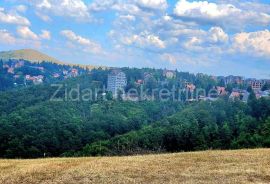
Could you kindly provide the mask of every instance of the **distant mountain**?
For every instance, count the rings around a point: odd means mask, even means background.
[[[88,65],[74,64],[68,63],[61,61],[58,60],[50,56],[40,52],[36,50],[30,49],[23,49],[19,50],[5,51],[0,52],[0,61],[1,59],[5,61],[6,60],[13,59],[17,60],[21,59],[29,61],[33,63],[38,63],[44,61],[52,62],[58,64],[62,65],[77,66],[84,68],[92,69],[94,68],[98,68],[99,66]],[[105,68],[107,67],[103,67],[101,68]]]
[[[52,57],[38,51],[31,49],[24,49],[20,50],[8,51],[0,52],[0,59],[6,60],[11,59],[21,59],[26,60],[32,62],[37,62],[48,61],[59,64],[65,64],[65,63],[58,60]]]

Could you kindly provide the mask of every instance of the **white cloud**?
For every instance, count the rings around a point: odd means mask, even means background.
[[[0,22],[4,23],[20,25],[24,25],[29,26],[31,24],[29,20],[26,18],[19,15],[15,12],[9,13],[5,12],[5,9],[0,7]]]
[[[158,12],[162,10],[165,10],[168,6],[166,0],[105,0],[107,1],[94,0],[88,7],[90,12],[94,11],[95,12],[106,11],[111,10],[115,11],[119,13],[126,14],[135,15],[141,17],[147,16],[151,16]]]
[[[48,9],[52,8],[52,5],[49,0],[43,0],[38,4],[37,5],[38,8],[43,8]]]
[[[38,40],[39,38],[35,33],[31,31],[29,27],[25,26],[19,26],[17,29],[17,34],[24,39]]]
[[[52,14],[58,16],[72,17],[79,21],[90,21],[91,17],[88,11],[88,8],[84,2],[85,1],[79,0],[61,0],[63,1],[55,0],[35,0],[31,3],[36,7],[37,14],[43,16],[39,16],[44,20],[49,20],[49,15]]]
[[[171,68],[175,68],[175,66],[181,66],[181,69],[183,72],[184,68],[189,68],[189,71],[194,72],[193,69],[199,69],[200,72],[201,67],[208,67],[214,65],[217,59],[217,57],[214,53],[211,55],[206,54],[208,53],[202,53],[191,55],[187,52],[173,52],[169,53],[165,53],[160,55],[159,57],[162,62],[163,60],[162,64],[163,66],[167,64],[164,63],[166,62],[170,65],[166,65]]]
[[[137,2],[139,5],[140,6],[145,8],[154,9],[161,9],[165,10],[168,6],[167,1],[165,0],[137,0]]]
[[[244,32],[236,34],[233,39],[233,47],[236,51],[245,52],[252,54],[264,56],[270,56],[270,31],[268,30],[263,30],[265,31],[252,32],[248,33]]]
[[[113,5],[116,4],[116,1],[112,0],[100,1],[101,0],[96,0],[94,1],[90,4],[88,8],[89,8],[90,11],[104,11],[109,9],[112,8]]]
[[[139,34],[135,34],[131,36],[127,36],[122,38],[122,43],[126,44],[127,45],[133,45],[137,46],[141,48],[158,49],[162,49],[166,48],[164,41],[163,41],[157,36],[146,31]]]
[[[226,27],[232,27],[240,29],[245,26],[251,26],[254,24],[265,26],[270,24],[270,15],[265,12],[262,12],[257,9],[253,9],[252,6],[245,7],[245,9],[241,9],[241,5],[237,3],[234,3],[240,7],[236,7],[234,4],[216,3],[211,3],[207,1],[192,1],[192,2],[185,0],[179,0],[175,7],[174,11],[175,15],[186,20],[190,20],[198,22],[203,24],[208,23],[212,23]]]
[[[3,29],[1,30],[0,31],[0,43],[3,44],[11,44],[15,43],[16,39],[11,35],[12,34],[7,31],[8,30]]]
[[[188,34],[186,38],[188,39],[182,44],[184,48],[194,51],[201,52],[213,52],[213,51],[217,52],[221,52],[221,48],[225,50],[225,45],[226,47],[229,39],[229,35],[223,31],[223,29],[219,27],[211,27],[208,31],[200,30],[186,31]]]
[[[25,13],[27,11],[27,7],[24,5],[18,5],[17,7],[16,5],[16,9],[18,12]]]
[[[199,50],[201,49],[201,45],[203,42],[203,40],[195,36],[194,36],[192,37],[188,40],[188,41],[184,43],[184,47],[191,50],[196,50],[194,49]]]
[[[128,15],[130,14],[126,15],[120,15],[119,18],[122,19],[131,21],[135,21],[136,19],[136,17],[132,15]]]
[[[223,42],[227,42],[229,38],[228,34],[225,33],[222,28],[218,27],[212,27],[209,31],[209,38],[210,42],[216,43],[221,42],[221,43]]]
[[[134,3],[114,3],[110,8],[115,11],[120,12],[124,14],[136,15],[137,16],[143,17],[147,15],[153,15],[150,12],[146,11],[144,11],[133,2]]]
[[[50,40],[51,38],[51,33],[50,32],[46,30],[42,30],[41,32],[43,32],[38,36],[42,39]]]
[[[165,53],[161,55],[161,60],[168,62],[171,64],[175,65],[177,63],[177,59],[176,58],[173,54]]]
[[[69,30],[65,30],[61,31],[61,34],[74,44],[81,46],[82,46],[84,51],[86,52],[90,52],[96,54],[102,54],[103,52],[101,45],[91,40],[80,36],[75,34],[73,31]]]
[[[45,22],[49,22],[53,20],[47,15],[37,11],[35,12],[38,17]]]
[[[162,17],[163,19],[163,20],[167,21],[171,21],[172,19],[172,17],[166,14],[166,15]]]
[[[27,40],[33,40],[38,41],[43,39],[46,40],[50,40],[51,38],[51,33],[47,30],[41,30],[41,33],[38,35],[32,31],[29,27],[25,26],[20,26],[18,27],[17,28],[17,33],[22,39]]]
[[[213,18],[217,18],[227,16],[232,14],[236,12],[240,12],[241,10],[237,8],[230,4],[224,4],[218,5],[214,3],[210,3],[206,1],[198,1],[190,2],[186,0],[180,0],[176,5],[174,11],[176,15],[186,17],[198,17]]]
[[[16,37],[10,33],[10,32],[4,29],[3,29],[1,30],[0,31],[0,44],[5,45],[10,45],[18,47],[25,47],[27,44],[27,47],[32,48],[40,48],[41,46],[41,44],[40,40],[35,40],[27,38],[22,38]]]

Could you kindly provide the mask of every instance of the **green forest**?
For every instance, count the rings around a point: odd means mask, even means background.
[[[50,101],[51,97],[57,88],[49,83],[24,87],[0,92],[0,158],[26,158],[57,157],[64,156],[68,157],[79,156],[122,155],[203,150],[214,149],[236,149],[247,148],[270,147],[270,100],[266,98],[257,99],[252,91],[247,103],[237,100],[231,100],[228,96],[224,96],[215,101],[188,102],[184,101],[162,101],[158,99],[151,101],[144,100],[134,102],[114,99],[108,94],[105,100],[99,98],[101,94],[97,94],[97,98],[91,101]],[[80,91],[88,88],[92,89],[106,85],[108,70],[96,69],[90,73],[58,82],[70,89],[80,84]],[[206,75],[196,75],[178,72],[176,79],[169,80],[165,85],[170,89],[174,85],[180,88],[182,84],[175,81],[190,81],[200,88],[209,89],[216,85],[225,85],[215,81]],[[143,73],[152,72],[155,79],[145,84],[149,88],[160,87],[157,82],[163,78],[161,70],[147,69],[132,69],[124,68],[123,71],[127,72],[128,84],[127,88],[136,87],[133,82],[140,79]],[[65,99],[65,88],[59,91],[56,97],[60,99]],[[231,86],[225,86],[230,90]]]

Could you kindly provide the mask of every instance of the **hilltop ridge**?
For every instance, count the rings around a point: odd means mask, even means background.
[[[62,65],[77,66],[84,68],[86,68],[91,69],[100,67],[101,66],[86,65],[78,64],[74,64],[67,62],[61,61],[55,58],[36,50],[32,49],[22,49],[18,50],[2,51],[0,53],[0,59],[5,60],[3,61],[11,59],[20,60],[20,59],[28,61],[34,63],[39,63],[43,61],[46,61]]]
[[[18,50],[4,51],[0,52],[0,59],[6,60],[11,59],[21,59],[26,60],[32,62],[37,62],[48,61],[59,64],[65,64],[65,63],[54,58],[50,56],[40,52],[36,50],[30,49],[20,49],[22,50]]]

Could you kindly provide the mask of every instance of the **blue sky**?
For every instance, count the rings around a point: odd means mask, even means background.
[[[250,0],[246,1],[236,0],[210,0],[206,1],[178,0],[1,0],[0,5],[0,51],[28,48],[36,49],[63,61],[75,63],[110,66],[150,67],[175,69],[197,73],[204,73],[216,75],[241,75],[247,77],[270,78],[270,4],[268,0]]]

